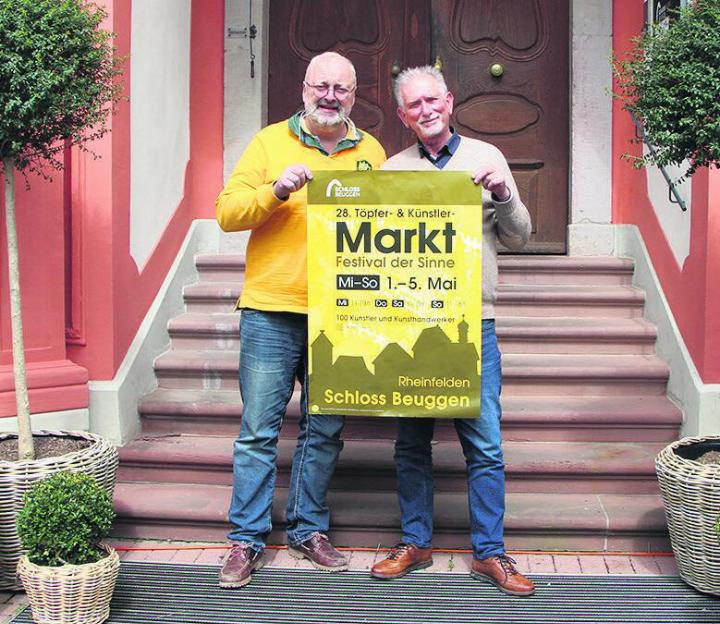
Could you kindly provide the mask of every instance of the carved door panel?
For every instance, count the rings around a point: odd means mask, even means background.
[[[367,130],[380,140],[390,155],[415,140],[397,120],[391,86],[391,69],[396,62],[401,68],[426,64],[439,55],[450,90],[455,94],[454,122],[459,132],[496,144],[507,157],[533,221],[533,236],[525,251],[532,253],[563,253],[565,249],[568,206],[569,83],[568,78],[569,0],[343,0],[271,0],[270,5],[271,43],[268,115],[270,123],[287,117],[301,108],[301,83],[309,58],[321,52],[335,49],[352,59],[358,73],[358,92],[352,116],[359,127]],[[494,78],[488,70],[495,64],[502,66],[502,75]]]
[[[568,155],[569,132],[568,109],[568,31],[569,11],[568,0],[432,0],[433,38],[433,57],[440,56],[448,86],[455,96],[454,124],[460,133],[493,143],[505,154],[533,220],[533,236],[525,251],[539,253],[563,253],[565,248],[568,206]],[[493,77],[491,68],[501,75]]]
[[[335,50],[348,57],[355,66],[358,78],[356,101],[351,117],[358,127],[368,131],[381,141],[389,155],[410,144],[395,114],[396,107],[391,90],[392,68],[395,63],[402,67],[426,64],[430,54],[430,0],[308,0],[271,0],[270,5],[271,42],[269,48],[270,65],[268,119],[273,122],[286,118],[302,108],[301,83],[308,62],[315,55],[328,50]]]

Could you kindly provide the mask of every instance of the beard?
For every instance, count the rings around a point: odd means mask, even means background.
[[[445,129],[444,125],[441,123],[436,123],[429,127],[425,127],[418,124],[418,134],[420,134],[422,138],[427,138],[425,139],[433,138],[444,133]]]
[[[307,105],[305,108],[305,116],[318,125],[324,127],[336,127],[347,122],[348,117],[343,108],[338,102],[338,104],[335,110],[335,115],[331,116],[327,116],[319,113],[319,102]]]

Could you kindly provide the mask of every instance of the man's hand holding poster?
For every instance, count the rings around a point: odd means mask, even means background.
[[[309,412],[375,416],[474,418],[480,414],[481,295],[482,289],[481,243],[482,239],[481,188],[474,185],[468,174],[456,172],[375,172],[317,171],[308,189]]]

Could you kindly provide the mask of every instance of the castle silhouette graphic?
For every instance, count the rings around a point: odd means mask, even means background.
[[[412,355],[396,342],[388,343],[372,361],[372,373],[363,356],[342,355],[333,360],[334,345],[322,329],[310,345],[310,360],[311,368],[309,378],[310,402],[320,408],[338,407],[325,399],[326,391],[353,396],[369,396],[368,405],[380,402],[376,397],[391,397],[395,393],[411,394],[416,393],[433,396],[466,396],[479,398],[480,384],[478,347],[473,343],[468,341],[469,325],[463,318],[457,326],[458,339],[455,343],[438,324],[423,328],[412,346]]]

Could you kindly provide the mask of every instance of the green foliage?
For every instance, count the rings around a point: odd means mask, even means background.
[[[64,140],[80,146],[105,134],[108,115],[120,97],[120,85],[116,84],[116,78],[121,72],[112,44],[112,34],[99,27],[106,14],[101,8],[84,0],[0,0],[0,158],[14,158],[19,171],[27,168],[42,174],[42,166],[47,162],[57,169],[63,168],[59,156],[64,148]]]
[[[105,555],[99,545],[101,540],[109,534],[115,514],[109,494],[89,475],[77,473],[59,472],[41,481],[24,495],[22,508],[17,517],[18,532],[23,548],[27,550],[30,561],[38,565],[59,566],[66,563],[81,564],[96,562]]]
[[[687,158],[691,164],[683,177],[692,175],[697,168],[705,166],[720,167],[720,0],[696,0],[667,28],[651,27],[645,35],[634,40],[635,47],[626,60],[614,60],[613,65],[618,84],[618,94],[625,109],[633,114],[642,124],[649,141],[656,149],[657,154],[635,159],[635,166],[680,164]]]

